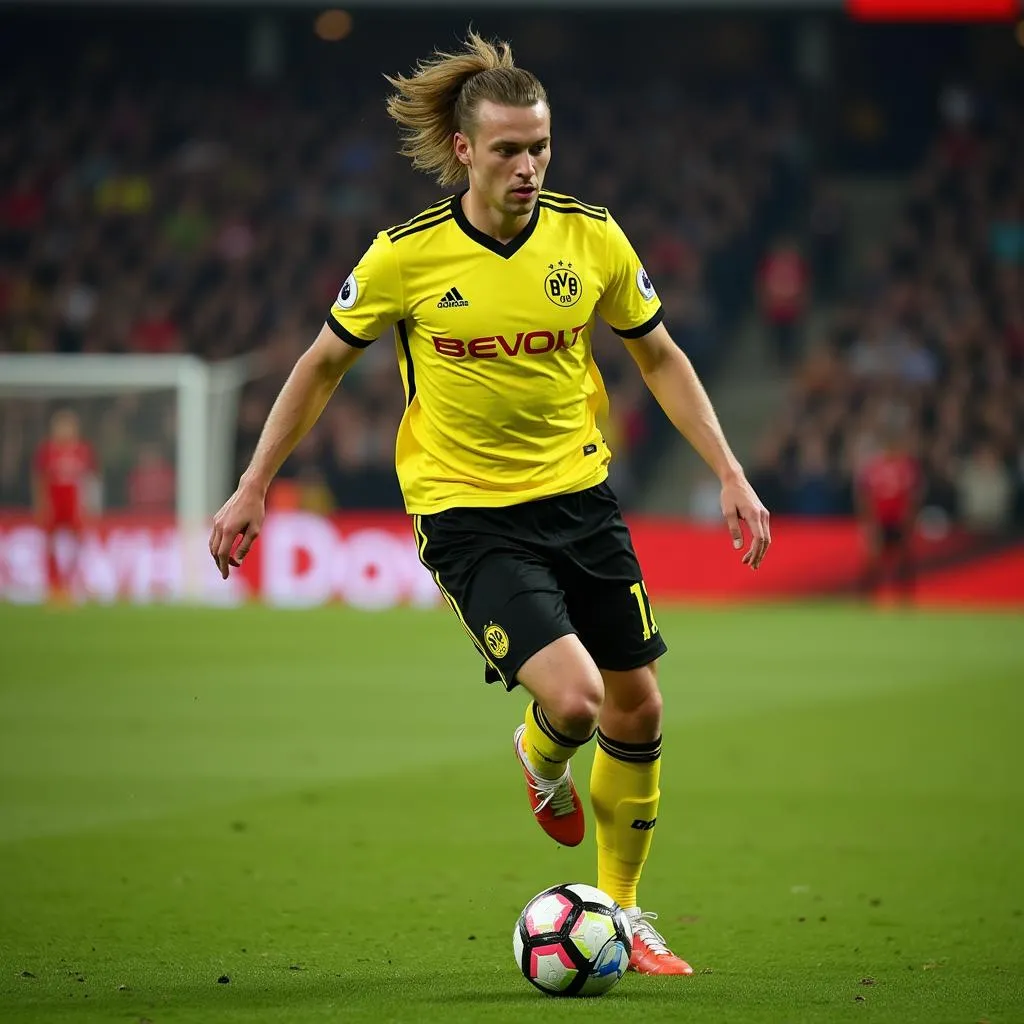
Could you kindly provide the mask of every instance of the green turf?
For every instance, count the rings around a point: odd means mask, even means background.
[[[594,881],[592,834],[579,851],[555,848],[530,820],[509,743],[523,700],[481,685],[477,659],[454,620],[440,612],[352,613],[96,608],[61,611],[0,607],[0,1019],[6,1022],[175,1022],[475,1021],[912,1022],[1024,1022],[1024,622],[1020,617],[868,612],[852,608],[659,609],[659,622],[672,647],[661,668],[666,704],[663,803],[642,894],[673,944],[699,972],[692,979],[627,978],[601,1001],[548,1000],[526,985],[512,961],[510,935],[517,912],[530,895],[556,881]]]

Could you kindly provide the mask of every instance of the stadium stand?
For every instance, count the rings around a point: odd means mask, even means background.
[[[1017,169],[1024,163],[1021,108],[975,105],[966,119],[954,93],[944,127],[913,172],[903,215],[852,274],[846,274],[842,199],[816,169],[811,149],[829,135],[811,121],[788,77],[759,67],[755,86],[742,58],[713,77],[633,77],[625,64],[612,75],[566,58],[575,52],[548,22],[550,56],[537,64],[555,103],[556,154],[549,185],[610,207],[642,254],[662,297],[670,330],[709,383],[729,353],[734,329],[758,299],[791,382],[787,411],[765,429],[750,472],[773,512],[849,514],[857,466],[881,427],[900,422],[925,471],[928,505],[981,530],[997,530],[1024,517],[1024,189]],[[237,467],[244,465],[282,378],[320,324],[345,275],[379,228],[401,221],[436,199],[438,191],[396,156],[396,133],[383,111],[384,82],[354,54],[341,69],[310,62],[301,74],[265,79],[222,59],[238,23],[204,23],[190,63],[170,59],[159,34],[124,36],[106,48],[89,38],[60,52],[59,71],[46,75],[11,50],[0,109],[0,352],[190,352],[212,361],[256,352],[260,372],[243,393],[237,439]],[[372,346],[284,470],[303,504],[323,509],[398,506],[391,447],[403,400],[391,344]],[[594,345],[611,394],[615,484],[628,507],[641,496],[671,433],[614,335],[598,329]],[[161,446],[128,453],[123,443],[146,410],[127,395],[85,412],[85,429],[100,449],[108,508],[130,505],[137,460],[173,459],[173,421],[167,416]],[[43,433],[47,407],[21,400],[0,405],[0,506],[27,506],[32,439]],[[829,327],[803,350],[784,302],[765,305],[766,281],[783,281],[794,269]],[[701,43],[695,31],[688,57],[697,60]],[[419,53],[422,40],[409,38],[404,49]],[[801,256],[787,257],[787,237]]]
[[[0,178],[8,183],[0,197],[0,352],[189,352],[213,361],[258,349],[262,371],[243,396],[237,447],[238,467],[244,466],[275,393],[295,357],[315,334],[349,269],[378,229],[403,220],[437,198],[437,190],[396,156],[397,138],[383,111],[384,82],[353,73],[351,95],[339,120],[334,92],[278,81],[269,86],[224,74],[208,82],[200,65],[156,63],[141,76],[111,68],[86,45],[54,81],[41,81],[31,66],[12,69],[0,110]],[[730,326],[749,303],[748,284],[760,247],[800,190],[799,118],[784,89],[750,91],[724,81],[698,94],[668,80],[652,94],[647,85],[615,83],[596,95],[568,74],[544,73],[556,106],[557,151],[550,186],[610,207],[644,256],[663,298],[670,329],[704,374],[712,374]],[[284,471],[317,507],[386,507],[400,503],[392,466],[394,433],[403,405],[392,345],[372,346]],[[595,343],[612,398],[611,442],[617,453],[616,484],[627,502],[654,465],[666,427],[617,338],[599,330]],[[43,407],[19,401],[3,408],[0,504],[27,504],[28,437],[41,433]],[[101,448],[108,507],[128,502],[130,465],[118,457],[116,439],[131,432],[138,405],[127,397],[84,424]],[[169,421],[164,455],[173,458]]]
[[[847,285],[827,308],[825,333],[814,339],[792,379],[791,400],[781,418],[765,434],[754,473],[762,497],[774,510],[799,514],[849,514],[854,508],[854,483],[859,466],[878,444],[881,434],[897,431],[924,471],[924,507],[977,531],[997,533],[1024,521],[1024,184],[1024,121],[1019,108],[986,106],[966,93],[972,116],[947,119],[910,180],[902,213],[888,235],[855,269]]]

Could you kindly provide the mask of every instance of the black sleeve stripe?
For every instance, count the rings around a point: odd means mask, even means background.
[[[613,332],[624,339],[636,339],[644,336],[649,333],[663,321],[663,309],[660,305],[655,314],[644,323],[636,327],[628,329],[620,329],[612,327]]]
[[[407,327],[404,318],[396,324],[400,342],[402,346],[406,362],[407,398],[407,407],[411,404],[416,392],[415,370],[412,357]]]
[[[538,200],[538,206],[545,209],[564,214],[579,214],[594,220],[603,221],[607,220],[607,213],[596,213],[589,210],[578,207],[573,207],[556,205],[542,200]]]
[[[582,209],[594,214],[601,215],[602,217],[607,216],[607,209],[599,207],[593,207],[589,205],[565,199],[560,199],[542,194],[537,198],[541,201],[546,202],[552,205],[561,207]]]
[[[583,202],[572,197],[553,194],[546,191],[542,190],[538,197],[539,199],[560,205],[565,205],[574,206],[589,210],[590,212],[606,214],[608,210],[604,207],[596,206]]]
[[[453,197],[449,196],[428,207],[416,215],[399,224],[388,229],[388,233],[401,230],[425,219],[444,208],[449,207],[452,201]]]
[[[386,233],[390,237],[441,212],[443,208],[449,208],[453,197],[449,197],[438,202],[419,214],[400,224],[387,229]]]
[[[569,203],[589,210],[595,213],[607,213],[606,208],[586,203],[573,197],[545,190],[541,190],[539,198],[559,203]]]
[[[412,234],[435,227],[445,222],[453,219],[453,214],[449,211],[445,211],[439,218],[415,225],[394,233],[389,236],[393,243]]]
[[[355,335],[346,328],[331,315],[327,318],[326,323],[339,338],[355,348],[365,349],[377,339],[363,339]]]

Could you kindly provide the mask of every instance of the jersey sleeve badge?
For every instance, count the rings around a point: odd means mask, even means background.
[[[357,300],[359,292],[357,281],[354,272],[347,277],[339,292],[336,304],[340,309],[347,310],[353,308]]]
[[[649,301],[653,299],[656,293],[653,284],[643,266],[640,266],[637,271],[636,278],[637,287],[641,295],[645,301]]]

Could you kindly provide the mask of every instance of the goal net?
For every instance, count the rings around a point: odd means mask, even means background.
[[[247,358],[209,365],[191,356],[0,355],[0,599],[31,601],[45,597],[47,586],[45,539],[31,517],[33,463],[58,408],[76,412],[82,438],[96,454],[96,493],[88,495],[89,510],[102,514],[102,537],[90,530],[80,560],[80,586],[90,598],[115,599],[129,586],[155,586],[171,599],[210,596],[205,538],[209,518],[230,491],[234,474],[234,444],[239,394],[250,373]],[[164,530],[165,548],[136,545],[135,554],[125,550],[124,538],[143,524],[148,531]],[[119,557],[110,558],[110,526],[120,524],[122,532],[113,539]]]

